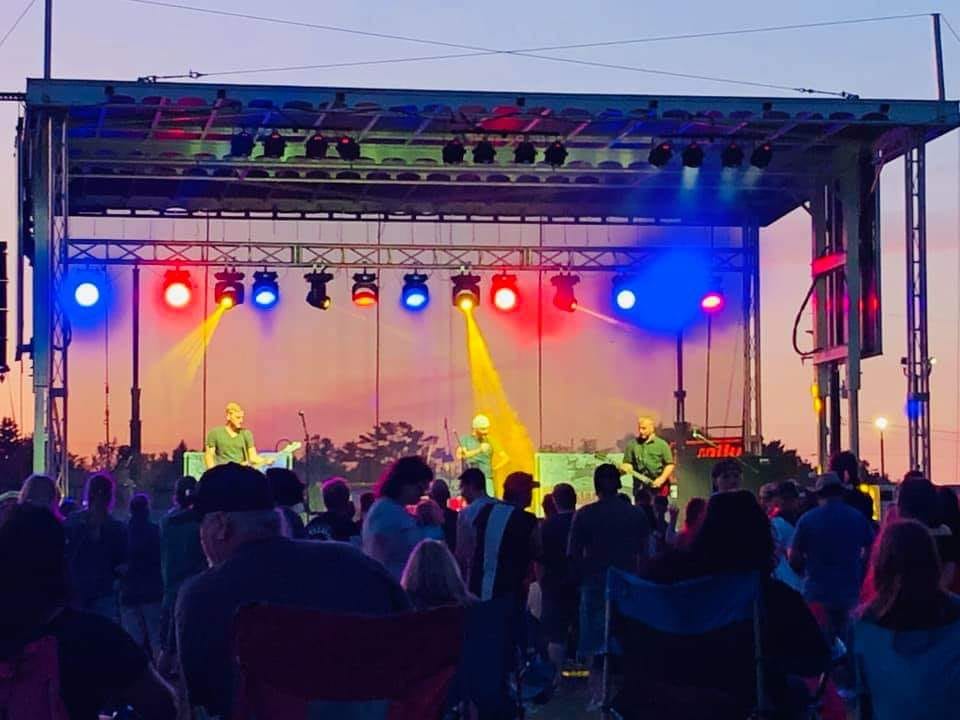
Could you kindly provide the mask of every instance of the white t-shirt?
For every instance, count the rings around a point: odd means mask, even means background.
[[[390,498],[382,497],[375,502],[365,518],[362,531],[362,547],[365,554],[381,563],[395,579],[400,580],[410,554],[415,546],[426,537],[424,531],[402,505]]]

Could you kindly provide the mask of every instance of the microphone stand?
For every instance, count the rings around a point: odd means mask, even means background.
[[[310,490],[311,486],[310,473],[310,463],[311,453],[310,438],[305,417],[305,413],[302,410],[298,412],[304,435],[304,477],[305,481],[304,506],[305,513],[309,519],[311,515],[310,502]]]

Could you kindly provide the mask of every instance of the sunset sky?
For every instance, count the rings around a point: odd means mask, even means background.
[[[207,425],[219,422],[226,400],[243,403],[261,449],[301,435],[297,411],[305,411],[311,431],[343,442],[373,426],[377,313],[352,307],[345,272],[330,285],[335,305],[325,314],[305,305],[302,271],[281,272],[281,304],[268,316],[245,306],[225,315],[210,344],[207,360]],[[193,0],[193,6],[500,48],[519,48],[926,12],[935,9],[923,3],[852,0],[842,5],[821,0],[792,5],[753,2],[644,4],[610,0],[577,4],[489,2],[464,6],[417,0],[324,5],[293,0],[266,5],[248,0]],[[532,327],[537,276],[520,277],[527,303],[517,317],[495,316],[489,304],[476,315],[511,401],[536,444],[594,438],[607,445],[631,429],[639,409],[672,423],[673,343],[585,316],[546,311],[542,384],[537,379],[537,339]],[[440,53],[415,43],[213,16],[124,0],[92,0],[82,3],[57,2],[53,69],[56,77],[134,80],[139,75],[208,72],[398,58]],[[683,73],[858,93],[862,98],[934,98],[929,17],[729,37],[689,39],[559,52],[561,56]],[[444,424],[465,433],[472,409],[464,321],[450,306],[446,277],[431,277],[432,306],[420,317],[398,309],[401,273],[387,273],[381,280],[381,419],[405,419],[440,436]],[[529,91],[756,95],[750,87],[504,56],[439,61],[218,76],[216,82]],[[956,132],[928,146],[928,222],[931,353],[938,359],[933,379],[934,481],[958,482],[960,395],[960,143]],[[815,449],[815,424],[809,396],[811,372],[790,349],[791,322],[809,284],[810,225],[806,212],[798,211],[761,231],[764,437],[782,440],[812,460]],[[873,417],[887,415],[887,470],[895,476],[907,469],[905,383],[899,361],[905,350],[903,164],[887,166],[881,180],[885,355],[863,363],[862,455],[878,466],[879,452]],[[145,450],[167,450],[182,438],[196,448],[203,434],[202,371],[191,377],[176,346],[202,319],[199,304],[183,317],[157,308],[161,269],[145,269],[143,353]],[[105,383],[108,379],[111,435],[127,440],[130,374],[128,311],[117,303],[106,326],[77,334],[71,350],[71,450],[87,456],[104,437]],[[740,421],[739,331],[729,317],[719,322],[712,355],[711,424]],[[18,91],[42,70],[42,3],[37,1],[0,49],[0,90]],[[362,242],[372,230],[362,225],[212,223],[211,238],[272,240],[303,237]],[[388,225],[386,242],[471,241],[511,244],[531,241],[536,228],[420,227]],[[206,232],[200,221],[113,223],[76,222],[74,234],[194,239]],[[10,245],[15,238],[14,104],[0,105],[0,126],[9,132],[0,170],[0,224]],[[12,363],[12,371],[0,389],[0,414],[13,414],[27,429],[33,425],[30,367]],[[703,327],[692,330],[687,354],[688,419],[701,425],[706,397]],[[960,41],[943,28],[948,98],[960,96]],[[703,231],[617,231],[625,242],[673,242],[706,237]],[[550,229],[549,243],[600,242],[585,229]],[[10,0],[0,6],[0,37],[14,22],[28,0]],[[578,293],[584,303],[604,296],[609,278],[585,279]],[[129,272],[113,273],[118,298],[128,296]],[[960,11],[942,10],[960,32]]]

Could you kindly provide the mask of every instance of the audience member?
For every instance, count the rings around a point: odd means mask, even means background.
[[[175,637],[173,618],[178,593],[185,581],[203,571],[208,566],[200,541],[200,517],[193,508],[193,497],[197,484],[196,478],[185,476],[177,481],[174,494],[175,504],[160,521],[161,572],[163,584],[163,592],[160,633],[161,657],[160,665],[163,672],[173,673],[175,662]]]
[[[844,502],[844,489],[839,476],[834,471],[819,476],[816,486],[820,506],[802,516],[798,521],[789,553],[789,564],[803,580],[803,595],[806,600],[823,608],[831,637],[838,637],[846,641],[849,616],[858,599],[860,586],[864,576],[865,560],[873,539],[874,534],[870,524],[862,514]]]
[[[542,609],[540,621],[547,643],[548,658],[559,670],[566,659],[567,643],[571,628],[576,620],[577,598],[577,582],[571,570],[567,552],[569,545],[570,530],[576,508],[576,490],[569,483],[557,483],[550,495],[553,499],[556,510],[555,514],[545,519],[540,526],[540,554],[537,564],[537,576],[541,589]]]
[[[465,606],[475,601],[466,588],[455,559],[444,542],[430,539],[419,542],[411,554],[403,573],[401,583],[416,610],[426,610],[443,606],[456,605]]]
[[[361,525],[353,519],[356,510],[351,499],[351,491],[345,479],[338,477],[332,477],[324,481],[321,492],[325,511],[316,515],[306,526],[306,534],[309,539],[358,543],[361,532]]]
[[[528,472],[516,471],[509,474],[504,482],[502,503],[487,503],[478,512],[474,521],[476,540],[469,581],[469,591],[482,600],[510,596],[522,605],[526,602],[527,581],[530,577],[533,561],[537,556],[537,518],[526,510],[532,503],[533,489],[540,486]]]
[[[829,648],[811,613],[797,593],[770,577],[775,564],[774,542],[769,520],[752,494],[744,490],[718,492],[711,497],[698,532],[690,547],[669,564],[661,562],[652,567],[647,576],[655,582],[671,584],[710,576],[753,574],[759,575],[762,625],[761,644],[766,692],[780,712],[775,717],[797,717],[784,710],[796,702],[791,693],[788,677],[794,675],[812,677],[826,671],[830,660]],[[735,631],[713,635],[695,635],[695,653],[682,652],[668,645],[662,663],[642,668],[628,668],[623,692],[614,705],[628,717],[648,717],[644,710],[653,699],[644,689],[661,684],[699,690],[705,697],[714,694],[736,711],[731,714],[716,708],[704,708],[704,717],[747,717],[756,706],[757,673],[752,623],[748,622]]]
[[[942,581],[944,587],[952,587],[960,558],[959,538],[953,535],[951,529],[941,521],[941,503],[936,487],[922,475],[906,477],[897,489],[897,513],[899,518],[916,520],[926,527],[934,538],[943,572]]]
[[[591,659],[589,708],[598,709],[602,702],[601,655],[604,643],[605,581],[607,570],[612,567],[636,574],[648,553],[651,527],[646,514],[641,510],[624,503],[618,499],[621,482],[619,469],[614,464],[601,464],[594,470],[594,486],[598,500],[577,510],[572,520],[570,532],[569,553],[572,568],[581,582],[580,590],[579,655]]]
[[[949,528],[955,537],[960,537],[960,499],[958,499],[957,493],[951,488],[942,486],[937,488],[937,492],[939,509],[939,516],[942,522]]]
[[[359,523],[362,527],[368,513],[376,500],[376,494],[371,491],[366,491],[361,494],[359,499],[360,515]]]
[[[128,562],[120,584],[121,621],[124,628],[146,652],[151,659],[160,649],[162,644],[160,636],[163,589],[161,570],[161,544],[159,527],[150,520],[150,507],[148,495],[137,494],[130,500],[128,530]]]
[[[19,491],[11,490],[0,494],[0,526],[4,522],[9,513],[19,504]]]
[[[684,511],[684,528],[678,533],[675,544],[677,548],[682,549],[688,548],[695,537],[707,505],[707,501],[703,498],[695,497],[688,501]]]
[[[433,471],[421,458],[412,456],[399,459],[385,471],[379,482],[376,490],[378,498],[365,518],[362,533],[363,551],[370,557],[380,562],[398,582],[413,548],[424,537],[424,533],[414,517],[408,512],[407,507],[416,504],[433,478]]]
[[[802,591],[803,583],[802,579],[789,564],[788,553],[793,541],[796,523],[799,518],[799,509],[800,495],[796,484],[791,481],[764,485],[761,491],[770,485],[774,486],[768,490],[769,499],[765,509],[770,520],[774,535],[777,564],[773,576],[798,592]]]
[[[443,523],[444,539],[449,549],[454,552],[456,548],[458,513],[449,507],[451,496],[449,486],[444,479],[435,479],[428,488],[428,497],[437,503],[443,512]]]
[[[845,489],[855,488],[859,485],[860,477],[860,463],[856,455],[852,452],[848,450],[837,453],[830,458],[829,465],[829,471],[837,474],[841,484]]]
[[[711,470],[711,475],[713,492],[728,492],[740,489],[742,482],[742,470],[740,465],[734,459],[725,459],[716,463]]]
[[[864,715],[879,720],[937,720],[955,715],[960,696],[958,677],[957,647],[960,640],[960,599],[941,588],[942,570],[935,545],[928,530],[922,523],[913,520],[893,521],[884,528],[874,548],[864,593],[865,601],[859,611],[860,620],[854,627],[854,646],[862,673]]]
[[[281,519],[274,509],[273,495],[266,477],[256,470],[231,463],[210,469],[199,481],[194,507],[201,516],[201,539],[211,567],[185,583],[178,598],[176,613],[177,640],[183,676],[191,706],[204,708],[208,714],[229,717],[234,675],[230,649],[230,621],[238,607],[251,603],[271,603],[337,612],[380,615],[409,609],[409,601],[399,584],[378,564],[345,543],[318,543],[292,540],[281,535]],[[420,480],[408,483],[412,469],[403,460],[387,479],[387,492],[421,484]]]
[[[646,517],[651,534],[653,533],[656,526],[656,516],[653,505],[653,493],[647,486],[639,486],[634,493],[634,501],[637,508],[641,510]]]
[[[544,518],[549,518],[555,515],[558,511],[558,507],[552,492],[544,495],[541,502],[544,516]]]
[[[115,519],[111,515],[114,498],[114,481],[107,473],[95,473],[88,478],[84,494],[85,509],[71,515],[65,523],[67,556],[72,578],[75,600],[79,609],[95,612],[111,620],[118,621],[119,617],[115,587],[121,567],[127,561],[127,530],[123,523]]]
[[[59,514],[65,519],[71,515],[76,511],[76,500],[71,497],[66,497],[61,500],[59,507]]]
[[[25,480],[18,499],[21,504],[30,504],[40,507],[47,507],[56,518],[62,521],[63,517],[60,512],[61,493],[53,479],[46,475],[38,474],[32,474]]]
[[[428,497],[424,497],[416,505],[413,513],[418,525],[422,532],[423,539],[429,539],[445,541],[444,528],[444,518],[443,511],[439,504]]]
[[[304,512],[304,498],[305,486],[291,469],[273,467],[266,470],[266,476],[270,483],[278,511],[284,519],[286,534],[293,539],[303,539],[307,537],[302,516]]]
[[[69,587],[64,528],[47,509],[29,505],[21,505],[11,511],[8,521],[0,527],[0,562],[4,575],[4,585],[0,597],[0,662],[14,662],[29,646],[47,636],[56,640],[59,669],[60,696],[70,720],[95,720],[111,706],[131,706],[139,718],[146,720],[173,720],[177,715],[173,691],[154,673],[146,655],[120,626],[96,614],[73,609],[68,604]]]
[[[466,507],[459,512],[458,517],[456,553],[462,576],[468,580],[471,576],[471,567],[476,546],[476,529],[474,524],[478,514],[487,505],[498,501],[488,495],[486,489],[486,479],[482,471],[477,468],[468,468],[459,476],[460,492],[466,503]]]

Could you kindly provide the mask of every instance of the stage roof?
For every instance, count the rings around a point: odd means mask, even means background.
[[[70,208],[73,215],[215,213],[220,215],[374,219],[567,221],[707,225],[768,225],[806,201],[817,179],[838,175],[855,160],[857,148],[871,147],[883,164],[901,155],[911,134],[930,140],[960,126],[957,101],[529,93],[66,80],[28,80],[27,120],[43,110],[66,112],[69,122]],[[263,158],[260,142],[250,158],[230,158],[230,139],[241,127],[262,135],[276,128],[287,139],[283,158]],[[465,139],[467,160],[462,165],[443,165],[441,149],[454,135]],[[326,160],[307,160],[303,143],[318,131],[332,141]],[[360,142],[362,157],[352,163],[339,159],[332,142],[346,134]],[[485,136],[497,147],[495,164],[473,164],[470,148]],[[560,137],[570,154],[561,168],[543,163],[543,148]],[[513,147],[524,136],[538,147],[536,164],[515,164]],[[741,169],[721,168],[721,152],[732,141],[747,153]],[[674,155],[667,167],[656,168],[647,161],[652,145],[672,142]],[[702,168],[683,168],[680,151],[695,140],[705,152]],[[749,166],[751,150],[764,142],[773,146],[772,162],[763,170]]]

